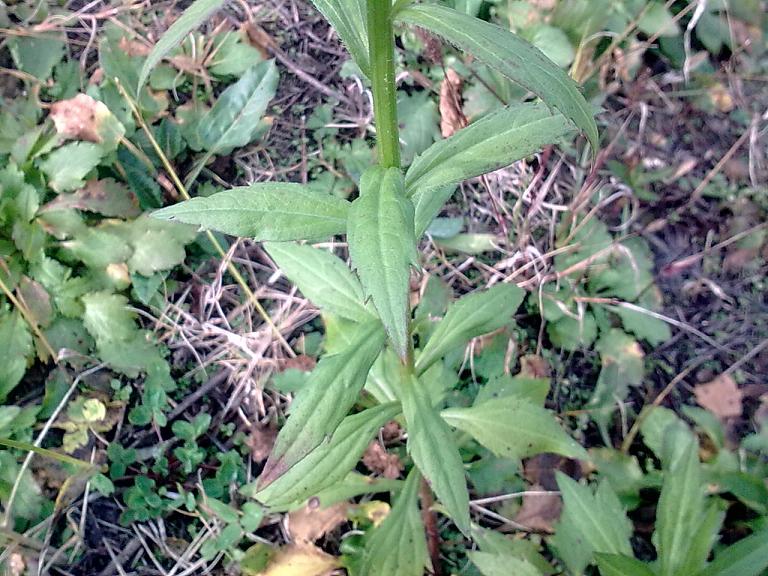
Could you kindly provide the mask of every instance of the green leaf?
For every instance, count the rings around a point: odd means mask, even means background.
[[[28,325],[17,311],[0,315],[0,340],[3,344],[0,348],[0,401],[4,400],[11,391],[18,385],[25,373],[27,364],[27,357],[31,355],[33,350],[33,341]]]
[[[86,328],[96,341],[99,347],[106,343],[114,341],[127,341],[136,333],[137,329],[134,319],[134,314],[128,307],[128,299],[124,296],[110,293],[105,291],[86,294],[82,299],[85,309],[83,321]]]
[[[327,194],[315,192],[299,184],[281,183],[261,183],[220,192],[208,197],[199,197],[153,212],[152,217],[199,225],[204,228],[237,236],[250,237],[260,241],[281,241],[307,239],[320,240],[345,231],[349,202]]]
[[[69,194],[61,194],[42,208],[41,212],[57,210],[75,209],[102,214],[106,216],[128,218],[134,218],[141,213],[136,194],[123,184],[110,178],[102,180],[90,180],[82,190]]]
[[[477,567],[483,576],[508,576],[513,573],[516,576],[542,576],[542,572],[533,565],[525,560],[506,554],[496,554],[485,552],[469,552],[468,555],[470,559]]]
[[[198,126],[198,132],[202,146],[209,152],[218,155],[228,153],[235,148],[242,147],[253,141],[259,130],[259,121],[276,92],[279,76],[274,60],[259,63],[248,70],[238,81],[227,88],[220,96],[212,108],[203,117]]]
[[[332,26],[353,57],[356,63],[365,75],[369,75],[370,70],[368,41],[366,4],[365,0],[311,0],[317,9]]]
[[[444,204],[451,198],[455,191],[455,186],[451,185],[440,188],[430,189],[419,189],[414,192],[411,199],[414,205],[414,225],[416,238],[419,239],[427,230],[434,219],[440,212]]]
[[[576,83],[563,71],[536,48],[505,29],[437,4],[420,4],[410,6],[396,14],[399,20],[425,29],[444,38],[461,49],[470,53],[478,59],[539,96],[546,104],[557,109],[576,124],[587,136],[595,154],[599,145],[599,136],[590,106],[583,97]]]
[[[725,516],[725,509],[727,505],[720,499],[711,499],[705,510],[700,516],[695,531],[689,535],[688,547],[683,561],[676,574],[696,574],[704,568],[713,546],[716,541]]]
[[[265,487],[278,478],[318,446],[329,439],[355,402],[364,384],[369,370],[384,345],[384,334],[378,321],[372,321],[359,327],[350,346],[340,353],[322,358],[313,372],[309,381],[295,400],[286,423],[279,434],[260,479],[260,488]]]
[[[367,295],[371,297],[396,351],[401,358],[405,358],[410,336],[408,332],[410,266],[418,261],[414,231],[414,217],[413,206],[404,193],[403,177],[398,168],[383,169],[376,167],[366,172],[361,179],[360,197],[354,201],[349,211],[348,238],[350,255]]]
[[[495,377],[480,388],[474,402],[476,406],[492,400],[509,396],[516,396],[525,399],[538,406],[543,406],[550,391],[550,382],[549,378],[533,378],[520,376],[512,377],[502,374]]]
[[[552,113],[543,103],[527,103],[499,110],[471,124],[450,137],[434,144],[416,159],[406,173],[406,189],[417,205],[416,196],[439,194],[442,187],[455,185],[465,180],[505,167],[539,150],[542,146],[552,143],[574,131],[570,123],[562,114]]]
[[[436,104],[431,94],[427,91],[410,94],[400,90],[397,95],[397,106],[398,122],[400,130],[399,135],[401,146],[402,163],[406,165],[410,164],[416,156],[429,148],[441,135],[439,127],[440,118]]]
[[[139,77],[137,92],[141,91],[152,69],[175,47],[180,44],[189,33],[208,20],[210,16],[224,4],[224,0],[197,0],[192,3],[161,37],[147,57],[142,67]]]
[[[591,409],[596,409],[595,416],[596,420],[605,422],[610,414],[599,410],[612,406],[626,398],[629,392],[630,386],[640,386],[645,375],[644,354],[641,347],[635,340],[619,329],[612,329],[602,335],[595,348],[600,354],[602,368],[592,397],[588,405]]]
[[[62,35],[55,34],[53,35],[37,32],[29,36],[12,37],[8,44],[16,68],[34,77],[38,80],[44,82],[50,77],[54,67],[64,56],[66,44],[66,38]]]
[[[557,472],[557,481],[564,503],[563,513],[556,533],[558,538],[561,531],[578,535],[578,545],[585,558],[589,558],[595,552],[633,556],[630,540],[632,533],[632,525],[613,490],[607,482],[600,483],[595,494],[587,487],[580,484],[564,474]],[[574,572],[580,573],[585,566],[568,566]],[[557,544],[558,550],[562,553],[562,546]]]
[[[84,177],[98,165],[104,155],[104,148],[96,143],[88,142],[74,142],[65,145],[49,154],[40,164],[41,169],[48,179],[48,184],[57,192],[68,192],[84,186]]]
[[[269,243],[264,246],[270,256],[290,281],[294,283],[304,295],[320,308],[328,312],[353,321],[363,321],[372,317],[371,313],[366,307],[362,288],[358,280],[343,261],[326,250],[317,249],[310,246],[291,243]]]
[[[705,569],[696,576],[760,576],[768,567],[768,529],[764,529],[730,546],[716,556],[715,560]]]
[[[511,538],[493,530],[473,526],[473,538],[483,552],[523,560],[532,565],[542,574],[549,576],[555,573],[555,570],[539,551],[539,545],[532,540]]]
[[[302,504],[308,499],[319,494],[324,490],[338,485],[356,465],[370,442],[381,426],[396,416],[400,409],[399,404],[391,403],[375,407],[345,418],[333,433],[329,441],[315,448],[282,475],[263,489],[259,489],[257,483],[250,484],[241,489],[242,493],[272,508],[290,508]],[[329,502],[321,502],[321,506],[328,506]]]
[[[686,559],[691,542],[691,538],[700,524],[704,506],[705,488],[703,484],[698,452],[698,442],[691,435],[685,445],[679,447],[680,456],[664,469],[664,480],[657,509],[656,525],[661,576],[672,576],[678,573]]]
[[[596,553],[595,557],[601,576],[655,576],[655,573],[651,570],[649,566],[632,557],[622,555],[614,554]]]
[[[231,76],[240,77],[251,67],[263,60],[262,53],[246,40],[246,34],[241,30],[240,34],[229,31],[217,35],[211,60],[206,63],[211,73],[217,76],[227,77]]]
[[[183,262],[185,257],[184,243],[177,240],[170,230],[162,230],[148,229],[137,236],[134,242],[134,249],[133,253],[128,261],[128,265],[131,272],[140,274],[144,276],[152,276],[156,271],[169,270]]]
[[[650,36],[655,35],[666,37],[673,37],[679,35],[680,29],[672,14],[663,2],[652,0],[648,5],[638,23],[638,29]]]
[[[429,565],[428,560],[426,539],[418,503],[419,485],[422,477],[414,468],[409,474],[404,486],[392,509],[383,522],[366,537],[366,544],[359,576],[422,576]]]
[[[623,307],[609,306],[610,310],[619,316],[625,329],[633,334],[637,337],[646,341],[652,346],[658,346],[671,338],[671,331],[669,325],[664,321],[647,314],[631,309]]]
[[[511,284],[498,284],[487,290],[470,294],[450,305],[446,314],[433,333],[416,362],[417,372],[422,373],[432,364],[450,351],[476,337],[493,331],[507,324],[521,303],[525,294],[523,290]]]
[[[408,431],[407,448],[416,465],[429,482],[433,490],[458,528],[466,535],[470,533],[469,500],[463,463],[451,430],[431,403],[431,399],[424,385],[416,377],[402,386],[401,401]]]
[[[550,411],[536,405],[524,398],[515,395],[493,399],[470,408],[450,408],[442,411],[441,416],[449,424],[472,435],[475,439],[499,457],[519,459],[541,453],[555,453],[574,458],[587,459],[586,451],[573,439],[565,433]]]

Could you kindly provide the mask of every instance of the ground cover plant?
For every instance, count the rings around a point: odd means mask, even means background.
[[[763,51],[761,3],[616,2],[594,11],[590,3],[342,1],[249,6],[199,0],[147,30],[128,5],[93,13],[19,2],[2,7],[4,59],[12,79],[2,114],[0,187],[3,371],[0,381],[0,564],[8,573],[479,574],[761,575],[768,566],[765,391],[756,375],[764,350],[765,203],[760,194],[761,100],[741,113],[727,100],[734,97],[713,68],[721,58],[759,74]],[[667,169],[636,157],[644,139],[662,145],[641,91],[648,69],[663,66],[690,87],[680,98],[744,131],[702,174],[690,159]],[[702,204],[725,207],[722,228],[691,256],[664,256],[676,240],[665,231],[697,230],[685,212]],[[294,34],[321,48],[340,80],[324,84],[298,64],[305,55],[280,48],[281,34]],[[692,318],[668,298],[679,289],[696,302]],[[679,273],[702,262],[701,284],[675,282]],[[593,115],[618,103],[618,123],[598,126]],[[728,275],[706,281],[717,267],[738,271],[738,305]],[[747,141],[751,142],[746,172],[728,164]],[[639,142],[625,141],[632,122],[639,122]],[[708,289],[726,308],[699,302]],[[679,390],[695,374],[691,397]],[[164,4],[151,13],[163,20]]]

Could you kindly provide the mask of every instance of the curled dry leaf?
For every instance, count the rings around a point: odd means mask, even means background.
[[[309,505],[290,513],[288,517],[288,530],[294,542],[308,544],[315,542],[347,520],[347,510],[348,506],[346,501],[332,506],[324,508]]]
[[[278,432],[276,427],[269,425],[263,426],[255,426],[251,431],[245,442],[250,449],[252,459],[257,463],[261,463],[267,459],[273,448]]]
[[[530,378],[550,378],[551,374],[550,366],[546,359],[535,354],[524,355],[520,360],[521,368],[519,376]]]
[[[362,459],[364,465],[372,471],[390,479],[397,479],[402,471],[404,467],[397,454],[389,454],[383,446],[378,441],[374,441],[368,447]]]
[[[699,405],[715,414],[718,418],[723,419],[740,416],[742,413],[742,404],[743,394],[734,380],[728,374],[724,374],[717,377],[709,383],[697,385],[694,389],[694,395]]]
[[[441,85],[439,107],[441,118],[441,132],[443,137],[447,138],[451,136],[456,132],[467,126],[468,122],[462,111],[462,96],[461,91],[462,85],[462,81],[458,74],[449,67],[446,71],[446,75]]]

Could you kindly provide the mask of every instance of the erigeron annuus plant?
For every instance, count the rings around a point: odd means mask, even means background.
[[[267,252],[290,280],[331,319],[343,328],[344,347],[321,358],[306,388],[298,395],[259,479],[243,491],[270,509],[286,510],[322,495],[323,491],[345,480],[380,427],[395,418],[405,425],[413,467],[388,517],[367,539],[362,574],[417,575],[430,563],[417,500],[422,476],[436,495],[441,508],[467,537],[472,536],[468,489],[453,429],[467,433],[498,456],[520,458],[547,451],[582,458],[586,452],[562,431],[552,414],[543,408],[541,388],[517,379],[491,394],[480,394],[472,407],[442,409],[446,366],[442,358],[476,337],[508,325],[525,295],[518,287],[504,283],[466,296],[449,306],[440,322],[415,323],[409,301],[409,277],[418,264],[417,242],[460,182],[509,165],[579,128],[595,150],[599,138],[591,111],[574,82],[539,51],[508,31],[442,5],[386,0],[314,0],[316,6],[329,20],[369,80],[373,96],[378,162],[362,176],[358,198],[351,202],[292,183],[264,183],[223,191],[206,198],[196,198],[155,212],[154,216],[265,242]],[[395,92],[394,23],[420,27],[452,43],[537,95],[541,100],[499,110],[424,151],[406,171],[401,164]],[[182,18],[147,61],[150,67],[159,60],[158,54],[202,19],[217,2],[199,1],[188,10],[199,18]],[[302,243],[346,234],[352,267],[329,252]],[[350,415],[364,387],[379,404]]]

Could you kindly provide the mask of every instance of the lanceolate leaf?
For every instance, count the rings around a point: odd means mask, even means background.
[[[657,510],[657,534],[661,576],[672,576],[678,573],[687,556],[691,538],[700,524],[703,511],[705,494],[698,452],[698,443],[694,437],[680,436],[681,440],[685,439],[687,445],[681,446],[678,452],[680,457],[664,470],[664,480]]]
[[[587,455],[584,449],[564,432],[555,419],[551,412],[534,404],[525,398],[514,395],[490,400],[480,405],[469,408],[449,408],[441,413],[442,418],[451,425],[471,434],[476,440],[500,457],[519,459],[541,453],[555,453],[570,457],[586,459]]]
[[[407,447],[416,465],[429,482],[433,490],[460,530],[466,535],[470,533],[469,502],[463,463],[452,433],[448,426],[431,404],[429,395],[424,385],[414,377],[410,382],[405,382],[402,387],[401,400],[408,430],[408,438]]]
[[[606,481],[601,484],[594,495],[588,487],[581,485],[566,475],[557,472],[557,482],[563,498],[564,506],[559,531],[567,524],[579,534],[583,547],[595,552],[633,556],[633,552],[629,540],[632,533],[632,527],[616,495]]]
[[[397,168],[385,169],[376,167],[366,172],[361,179],[360,196],[352,205],[349,212],[348,233],[349,249],[353,264],[357,270],[366,293],[371,297],[396,351],[401,358],[405,357],[408,348],[409,278],[411,265],[417,262],[413,204],[405,197],[402,173]]]
[[[527,89],[535,93],[548,105],[557,109],[576,124],[587,136],[594,151],[598,146],[598,132],[590,107],[580,92],[576,83],[562,70],[539,50],[507,30],[444,6],[433,4],[411,5],[397,14],[397,18],[404,22],[421,27],[444,38]]]
[[[369,53],[367,27],[366,6],[365,0],[311,0],[315,6],[331,24],[352,55],[359,68],[367,75],[369,74]]]
[[[268,253],[286,276],[300,289],[302,293],[321,309],[354,321],[371,319],[371,312],[366,309],[362,287],[357,279],[344,262],[326,250],[317,249],[310,246],[291,243],[269,243],[264,246]]]
[[[416,363],[417,372],[421,373],[448,352],[473,338],[497,329],[507,324],[521,303],[525,294],[523,290],[511,284],[497,284],[488,290],[474,293],[464,297],[452,304],[428,341]]]
[[[375,528],[367,540],[362,565],[360,571],[360,576],[422,576],[428,563],[425,534],[418,505],[418,492],[421,476],[415,468],[410,473],[400,494],[389,514],[379,527]]]
[[[349,202],[331,195],[313,191],[299,184],[281,183],[263,183],[219,192],[209,197],[198,197],[154,212],[152,217],[190,224],[236,236],[251,237],[261,241],[280,241],[310,239],[322,239],[345,231]]]
[[[255,483],[245,487],[240,491],[272,508],[288,508],[302,503],[326,489],[335,486],[344,479],[355,466],[379,428],[398,414],[400,410],[399,403],[390,403],[372,408],[345,418],[333,434],[329,442],[317,447],[281,476],[262,490],[258,490]],[[320,502],[322,506],[329,505],[325,502]]]
[[[217,10],[224,4],[224,0],[197,0],[184,11],[184,12],[163,35],[152,50],[145,61],[140,72],[137,93],[141,90],[153,68],[176,46],[181,43],[188,34],[202,24]]]
[[[28,325],[16,310],[0,317],[0,342],[4,343],[0,349],[0,401],[4,400],[9,393],[19,384],[26,370],[27,358],[33,352],[33,341]]]
[[[248,70],[239,80],[224,91],[210,110],[201,120],[197,130],[204,149],[213,154],[224,154],[235,148],[245,146],[251,142],[259,129],[259,121],[276,92],[279,76],[274,60],[260,62]]]
[[[484,552],[470,552],[468,555],[483,576],[508,576],[512,574],[515,576],[542,576],[542,572],[532,564],[524,560],[505,554],[495,554]]]
[[[704,570],[697,576],[758,576],[763,574],[768,567],[768,529],[763,529],[732,545],[717,555],[714,561]]]
[[[437,142],[414,160],[406,175],[406,191],[410,195],[435,193],[435,189],[450,185],[499,169],[538,151],[542,146],[552,143],[573,131],[572,125],[563,115],[551,112],[546,105],[539,103],[529,103],[502,109],[489,115],[461,130],[451,137]]]
[[[632,557],[614,554],[596,553],[595,557],[601,576],[655,576],[655,573],[645,564]]]
[[[307,385],[295,400],[286,423],[281,430],[259,481],[259,488],[264,488],[282,475],[322,443],[330,438],[356,401],[370,368],[384,345],[384,334],[378,321],[373,320],[359,327],[351,344],[344,352],[323,358],[313,372]]]
[[[440,188],[430,189],[419,189],[414,192],[411,199],[414,205],[415,214],[414,219],[415,236],[418,240],[426,231],[435,218],[440,212],[443,206],[451,197],[455,191],[455,186],[451,185]]]

